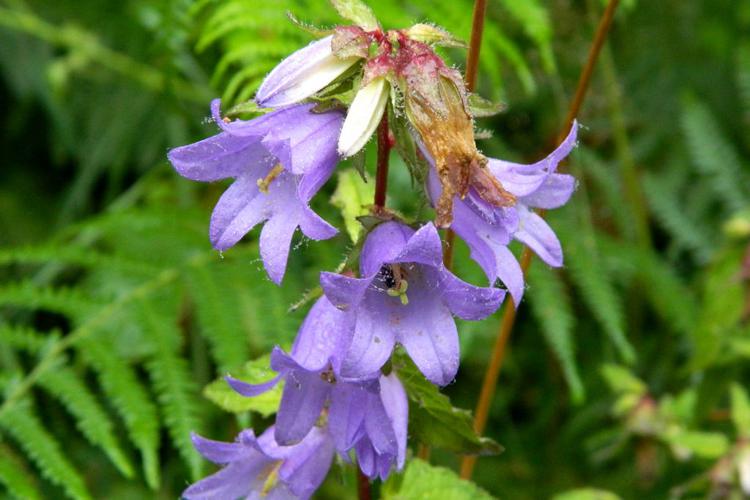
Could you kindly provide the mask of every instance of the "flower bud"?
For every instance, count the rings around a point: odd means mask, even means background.
[[[341,58],[332,51],[332,35],[312,43],[287,57],[269,73],[259,88],[255,99],[258,105],[265,107],[280,107],[295,103],[307,98],[324,88],[358,61],[359,57],[353,56]]]
[[[377,128],[386,106],[390,87],[385,77],[377,77],[359,90],[350,106],[339,137],[338,146],[338,152],[344,157],[352,156],[362,149]]]

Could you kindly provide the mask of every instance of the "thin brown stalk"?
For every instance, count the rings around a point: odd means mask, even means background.
[[[357,482],[358,500],[371,500],[371,486],[368,477],[357,467]]]
[[[476,409],[474,421],[474,428],[477,433],[482,433],[485,428],[497,381],[504,360],[508,342],[516,319],[516,305],[511,301],[507,301],[505,305],[502,319],[485,376]],[[581,109],[598,56],[605,41],[618,4],[620,0],[610,0],[597,28],[586,64],[581,73],[574,98],[571,103],[562,130],[558,139],[558,143],[566,136],[575,118]],[[476,456],[465,456],[461,465],[461,477],[468,480],[471,476],[477,459]],[[532,254],[527,246],[522,253],[521,266],[525,276],[531,261]],[[539,215],[544,216],[543,211]]]

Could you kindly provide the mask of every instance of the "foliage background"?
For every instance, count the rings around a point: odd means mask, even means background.
[[[0,494],[24,498],[172,498],[209,468],[189,446],[191,429],[216,439],[231,439],[241,425],[268,423],[261,413],[229,415],[208,401],[200,392],[212,379],[292,338],[306,310],[286,311],[316,284],[319,269],[335,269],[349,245],[345,231],[332,242],[299,242],[282,289],[266,280],[258,260],[255,236],[221,257],[211,250],[206,236],[209,213],[223,185],[199,186],[177,177],[165,161],[166,149],[202,138],[215,130],[206,120],[209,98],[220,94],[228,104],[249,98],[268,69],[311,37],[285,20],[285,9],[316,25],[340,22],[325,0],[130,0],[118,3],[89,0],[0,0],[0,389]],[[737,467],[750,435],[750,408],[746,396],[750,334],[748,302],[750,211],[750,3],[722,0],[644,2],[623,0],[581,115],[580,145],[566,166],[581,180],[573,202],[550,217],[566,251],[566,267],[557,273],[536,261],[491,412],[487,434],[506,446],[503,455],[479,459],[475,480],[490,493],[504,498],[545,498],[583,486],[608,490],[624,497],[739,497]],[[594,0],[490,0],[481,61],[478,93],[508,103],[507,112],[479,124],[495,134],[480,145],[488,155],[534,161],[552,149],[604,4]],[[468,40],[471,1],[380,0],[371,5],[386,27],[402,27],[429,19]],[[457,381],[445,390],[458,407],[473,408],[499,318],[498,313],[486,322],[460,324],[463,361]],[[425,209],[413,195],[405,165],[393,159],[389,203],[411,214]],[[353,490],[353,477],[334,471],[319,495],[341,499]],[[458,274],[478,284],[484,278],[459,244],[456,262]],[[337,184],[332,181],[316,200],[317,209],[343,229],[342,216],[327,202]],[[430,461],[456,469],[460,457],[435,448]],[[464,53],[451,50],[444,55],[460,67]]]

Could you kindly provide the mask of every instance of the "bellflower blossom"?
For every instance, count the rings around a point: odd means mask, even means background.
[[[337,110],[317,114],[312,111],[314,104],[302,104],[277,110],[252,120],[225,122],[220,115],[220,102],[217,98],[211,105],[214,120],[222,129],[221,133],[193,144],[173,149],[168,154],[169,160],[180,175],[192,180],[207,182],[234,177],[234,182],[221,197],[212,214],[210,226],[210,240],[217,250],[226,250],[235,244],[258,223],[265,222],[260,238],[260,252],[265,267],[271,279],[278,284],[284,276],[291,239],[298,226],[304,235],[315,240],[329,239],[338,231],[310,209],[309,202],[331,175],[339,159],[336,149],[336,143],[344,116]]]
[[[253,385],[228,377],[227,381],[240,394],[251,397],[261,394],[284,378],[285,384],[275,426],[275,440],[282,445],[290,445],[302,441],[325,413],[329,431],[338,451],[343,454],[356,445],[356,450],[362,450],[364,460],[360,459],[363,472],[372,477],[386,477],[393,464],[399,469],[403,467],[405,456],[408,415],[408,405],[404,389],[395,374],[375,376],[364,380],[348,380],[339,376],[338,372],[342,351],[353,330],[352,316],[337,309],[324,296],[317,301],[304,321],[289,356],[277,347],[271,354],[271,367],[280,374],[266,383]]]
[[[524,285],[523,273],[517,261],[507,246],[513,238],[530,247],[547,265],[558,267],[562,265],[563,259],[560,242],[551,228],[532,208],[552,209],[560,207],[568,201],[576,186],[576,181],[571,175],[555,173],[557,166],[575,146],[578,126],[575,122],[567,137],[554,151],[543,160],[527,165],[489,158],[488,169],[507,191],[516,197],[516,204],[507,208],[490,205],[472,190],[462,199],[454,198],[452,228],[468,245],[473,259],[479,264],[491,282],[499,279],[506,285],[515,303],[519,303],[523,295]],[[430,172],[428,180],[428,191],[434,204],[440,197],[441,187],[433,167]]]
[[[497,310],[506,293],[500,289],[476,287],[462,281],[443,266],[440,236],[432,223],[423,226],[417,231],[399,222],[385,222],[374,229],[367,237],[360,258],[360,279],[332,273],[321,273],[321,282],[325,295],[336,306],[352,313],[355,325],[352,339],[341,365],[341,375],[349,377],[363,377],[377,373],[390,356],[397,341],[402,345],[425,376],[434,383],[445,386],[455,377],[459,362],[459,346],[457,329],[452,314],[464,319],[473,320],[482,319]]]
[[[224,467],[220,470],[190,486],[183,494],[183,498],[190,500],[206,500],[246,498],[250,499],[262,498],[270,500],[309,499],[326,477],[335,452],[332,440],[325,430],[317,427],[313,428],[299,444],[286,447],[278,445],[273,438],[274,430],[273,425],[257,438],[251,428],[240,432],[235,443],[228,443],[209,440],[193,434],[193,442],[197,450],[207,459]]]

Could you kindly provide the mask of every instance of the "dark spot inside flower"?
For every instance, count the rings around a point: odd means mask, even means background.
[[[320,373],[321,379],[322,379],[327,382],[327,383],[332,384],[336,383],[336,379],[332,368],[329,364],[329,367],[325,370]]]
[[[376,335],[373,339],[374,342],[376,343],[380,343],[381,341],[381,339],[377,336]]]

